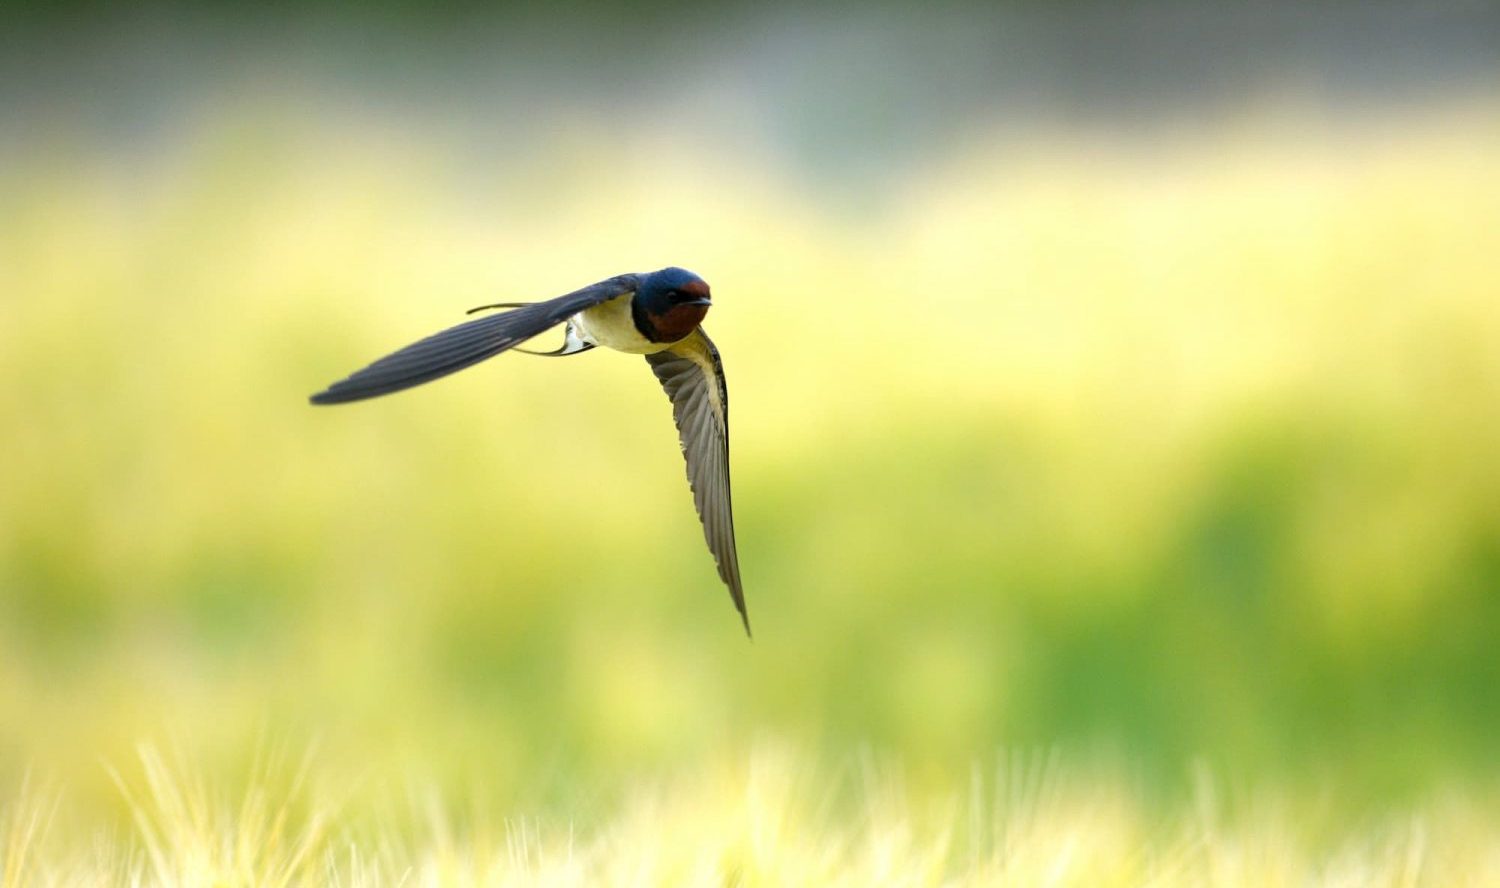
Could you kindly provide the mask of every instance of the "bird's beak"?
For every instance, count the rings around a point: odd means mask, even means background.
[[[682,305],[707,306],[711,306],[711,299],[707,296],[699,296],[687,301],[682,302],[677,304]]]

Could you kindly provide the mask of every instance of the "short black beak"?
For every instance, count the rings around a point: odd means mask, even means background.
[[[684,305],[694,305],[711,306],[711,297],[703,296],[701,297],[696,297],[677,304]]]

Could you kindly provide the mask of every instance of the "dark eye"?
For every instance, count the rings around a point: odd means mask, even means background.
[[[686,297],[682,292],[677,290],[669,290],[666,294],[669,301],[673,303],[681,303]]]

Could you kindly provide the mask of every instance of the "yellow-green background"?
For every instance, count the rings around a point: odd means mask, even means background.
[[[283,26],[127,16],[122,30],[22,18],[6,36],[12,48],[0,156],[0,786],[53,780],[74,810],[117,811],[109,767],[130,769],[137,742],[167,743],[211,773],[232,772],[265,743],[316,748],[319,767],[363,785],[420,777],[453,796],[581,816],[643,774],[669,774],[774,742],[836,767],[862,750],[900,762],[918,785],[950,786],[1016,749],[1111,761],[1151,798],[1171,804],[1199,768],[1357,813],[1447,790],[1494,786],[1500,730],[1500,124],[1493,68],[1417,89],[1321,90],[1268,63],[1217,91],[1142,85],[1137,108],[1082,89],[1081,107],[985,105],[983,86],[942,106],[951,66],[987,58],[980,38],[945,68],[941,39],[965,33],[960,7],[921,42],[920,19],[656,11],[637,28],[613,19],[522,17],[541,43],[397,9],[347,31],[334,12]],[[560,362],[513,354],[404,395],[337,409],[308,406],[312,390],[486,302],[544,298],[615,273],[669,264],[693,268],[715,288],[707,328],[723,351],[731,394],[737,533],[755,641],[746,641],[701,541],[664,397],[640,358],[597,352]],[[861,79],[906,45],[934,60],[899,68],[932,81],[895,95]],[[485,41],[522,56],[492,68]]]

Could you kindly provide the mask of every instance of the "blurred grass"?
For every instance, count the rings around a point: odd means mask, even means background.
[[[882,187],[861,215],[826,211],[769,163],[706,158],[653,137],[562,131],[546,170],[471,165],[421,137],[236,107],[216,110],[151,159],[120,157],[59,136],[0,165],[0,491],[0,781],[30,769],[67,780],[74,805],[125,813],[98,764],[165,730],[183,734],[210,773],[245,762],[263,732],[320,738],[331,773],[421,773],[445,793],[569,810],[583,796],[628,792],[641,771],[703,760],[765,731],[834,755],[864,743],[902,758],[924,792],[1004,747],[1112,750],[1139,771],[1147,801],[1185,797],[1190,761],[1362,811],[1457,784],[1489,786],[1500,741],[1500,462],[1500,308],[1493,269],[1500,250],[1500,119],[1491,107],[1451,106],[1347,132],[1296,119],[1250,119],[1231,132],[1139,144],[1072,131],[974,142]],[[733,398],[737,522],[756,643],[745,643],[698,535],[664,398],[638,358],[598,353],[558,363],[513,355],[406,396],[334,411],[307,407],[305,395],[388,349],[453,322],[472,304],[549,296],[607,275],[668,264],[692,267],[716,288],[709,330],[724,352]]]
[[[187,761],[147,745],[116,779],[130,801],[133,829],[82,845],[76,823],[55,823],[43,796],[34,792],[0,811],[10,839],[0,849],[2,884],[179,885],[858,885],[1315,885],[1430,886],[1491,884],[1500,872],[1493,804],[1473,795],[1447,795],[1413,811],[1329,822],[1327,806],[1230,789],[1200,770],[1190,807],[1168,818],[1153,810],[1118,772],[1062,764],[1052,755],[1011,754],[940,790],[915,791],[903,771],[864,754],[836,767],[811,762],[776,744],[761,744],[745,758],[714,760],[639,781],[627,798],[568,819],[508,814],[499,819],[484,806],[460,809],[420,786],[401,793],[331,787],[314,755],[297,766],[268,753],[236,781],[207,780]]]

